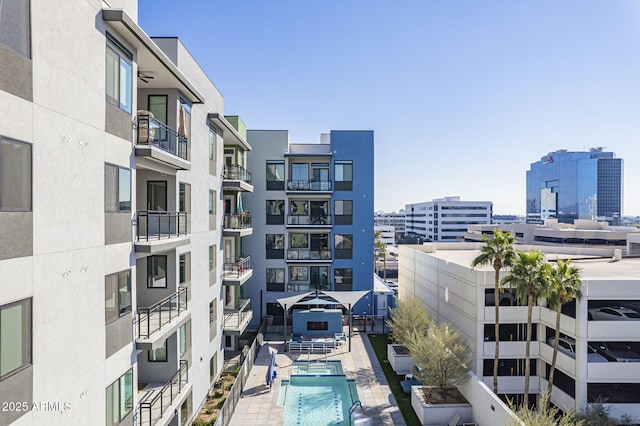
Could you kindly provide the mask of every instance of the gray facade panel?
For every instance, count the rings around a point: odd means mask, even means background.
[[[105,131],[128,141],[132,141],[132,116],[121,110],[107,103],[106,105],[105,124]]]
[[[14,258],[29,256],[33,254],[33,212],[0,212],[0,241],[3,241],[0,245],[0,260]]]
[[[105,245],[128,242],[131,242],[131,214],[127,212],[128,213],[105,213]]]
[[[7,378],[0,383],[0,401],[8,403],[27,403],[28,407],[19,406],[19,408],[27,408],[26,411],[16,409],[4,410],[0,411],[0,426],[5,426],[12,423],[22,416],[28,411],[30,411],[33,404],[33,366],[29,367]]]
[[[106,359],[128,344],[132,342],[133,338],[132,325],[132,314],[130,313],[111,323],[106,325]]]
[[[0,44],[0,91],[4,91],[29,101],[33,101],[32,60]]]

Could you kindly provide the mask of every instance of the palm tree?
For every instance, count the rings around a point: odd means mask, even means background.
[[[546,295],[548,307],[555,310],[556,314],[555,333],[554,349],[550,369],[548,387],[548,393],[551,397],[554,374],[560,336],[560,323],[562,306],[576,299],[580,298],[582,294],[580,289],[582,282],[578,268],[570,266],[571,259],[564,261],[559,259],[549,278],[550,284]]]
[[[485,245],[481,250],[481,253],[472,261],[471,266],[474,268],[479,265],[492,265],[495,271],[494,280],[495,321],[495,346],[493,376],[493,390],[496,395],[498,392],[498,381],[499,345],[499,298],[500,284],[499,275],[502,268],[510,265],[515,255],[515,250],[513,246],[515,239],[512,233],[508,231],[504,232],[495,227],[493,239],[482,234],[482,239]]]
[[[508,285],[514,289],[518,299],[522,304],[526,299],[527,305],[527,330],[525,352],[525,374],[524,397],[524,403],[528,404],[529,385],[530,377],[530,346],[532,334],[532,316],[533,306],[537,301],[545,292],[551,267],[550,265],[546,263],[543,254],[539,251],[532,250],[528,253],[518,251],[516,257],[511,266],[511,273],[502,280],[502,285]]]

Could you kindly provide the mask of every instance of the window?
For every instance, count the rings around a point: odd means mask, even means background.
[[[309,164],[305,163],[292,163],[291,166],[291,177],[292,187],[289,189],[308,189],[309,173]]]
[[[309,280],[308,275],[308,267],[306,266],[292,266],[288,269],[290,269],[290,281],[307,281]]]
[[[107,32],[106,65],[106,98],[108,103],[130,114],[132,111],[132,63],[133,55],[120,43]]]
[[[168,112],[168,95],[148,95],[148,109],[153,115],[154,119],[164,124],[167,124]],[[168,140],[167,130],[162,127],[154,129],[155,132],[151,134],[153,139],[165,142]],[[160,145],[165,148],[169,148],[164,143]],[[147,123],[147,127],[153,128],[154,125],[149,126]]]
[[[151,362],[166,362],[167,360],[167,340],[165,340],[163,346],[154,350],[149,350],[147,351],[148,357],[148,361]]]
[[[190,253],[186,253],[179,256],[179,284],[183,284],[190,281],[190,269],[191,264],[190,257]]]
[[[31,53],[30,32],[30,0],[4,0],[0,2],[0,43],[12,49],[25,56],[30,57]]]
[[[191,346],[191,322],[189,321],[181,326],[179,336],[180,334],[180,356],[182,357],[190,350]]]
[[[32,331],[31,320],[31,299],[24,299],[24,300],[8,304],[0,307],[0,380],[4,379],[10,375],[26,367],[31,364]]]
[[[111,323],[131,311],[131,271],[128,270],[108,275],[105,278],[105,302],[106,324]]]
[[[209,246],[209,270],[211,271],[215,271],[216,265],[216,245],[212,245],[214,246]]]
[[[353,172],[353,166],[352,161],[334,161],[335,179],[335,190],[340,191],[348,191],[352,190]]]
[[[167,288],[167,255],[155,255],[147,257],[147,288]]]
[[[266,275],[267,291],[284,291],[285,277],[285,268],[266,268]]]
[[[209,368],[210,366],[210,383],[213,383],[217,373],[217,353],[216,351],[210,359]]]
[[[217,299],[214,299],[209,305],[209,318],[210,336],[210,340],[211,340],[216,336],[217,332]]]
[[[309,216],[309,202],[305,200],[290,200],[289,205],[289,211],[291,215],[304,216]]]
[[[284,225],[284,200],[266,200],[266,225]]]
[[[335,291],[352,291],[352,268],[336,268],[334,271],[334,275]]]
[[[284,259],[284,234],[266,234],[266,259]]]
[[[32,149],[30,144],[25,143],[2,137],[0,137],[0,211],[31,211],[32,191]],[[4,9],[0,1],[0,12]],[[0,31],[3,29],[0,24]]]
[[[105,164],[105,212],[131,212],[131,170],[113,165],[109,164]]]
[[[106,390],[106,424],[109,426],[114,426],[119,425],[122,420],[130,413],[133,408],[133,369],[129,369],[124,375],[110,385]]]
[[[216,191],[212,190],[209,190],[209,214],[211,215],[215,215],[216,213],[216,205],[215,201],[216,197]]]
[[[329,281],[328,279],[329,267],[325,266],[310,266],[310,290],[330,290]]]
[[[334,203],[334,208],[335,224],[340,225],[352,225],[353,204],[353,200],[336,200]]]
[[[353,234],[334,234],[334,255],[336,259],[352,259],[352,246]]]
[[[185,212],[189,213],[190,211],[191,185],[186,183],[179,183],[179,212]]]
[[[266,180],[267,190],[284,190],[285,165],[284,161],[267,161],[266,170]]]
[[[309,235],[305,233],[291,233],[290,236],[290,247],[293,248],[308,248],[308,243],[309,245],[308,239]]]
[[[216,162],[217,138],[217,132],[214,128],[209,128],[209,160]]]

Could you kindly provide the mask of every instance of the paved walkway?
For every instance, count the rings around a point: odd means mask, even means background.
[[[283,426],[285,416],[285,407],[276,405],[280,388],[280,380],[290,378],[293,360],[307,360],[308,353],[284,352],[284,344],[281,334],[268,333],[262,346],[230,423],[231,426],[265,425],[270,426]],[[378,361],[367,337],[356,332],[351,339],[351,352],[348,351],[348,342],[327,355],[329,360],[341,360],[346,378],[355,380],[359,397],[363,407],[363,417],[368,419],[368,423],[361,421],[357,424],[382,425],[406,425]],[[277,352],[276,361],[278,377],[271,391],[265,383],[265,378],[271,352]],[[324,359],[324,354],[311,354],[311,359]]]

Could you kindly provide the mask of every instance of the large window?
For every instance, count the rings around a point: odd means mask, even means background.
[[[284,225],[284,200],[266,200],[266,225]]]
[[[283,161],[267,161],[266,168],[266,182],[267,190],[284,190],[285,165]]]
[[[284,234],[266,234],[266,259],[284,259]]]
[[[266,268],[266,275],[267,291],[284,291],[285,277],[285,268]]]
[[[292,266],[289,268],[290,272],[290,281],[308,281],[309,279],[308,267],[306,266]]]
[[[214,352],[213,356],[210,359],[209,368],[210,366],[210,383],[213,383],[217,373],[217,352]]]
[[[106,426],[118,426],[123,419],[130,413],[133,408],[133,369],[129,369],[126,373],[110,385],[106,390]]]
[[[336,200],[334,203],[334,208],[335,224],[340,225],[351,225],[353,220],[352,221],[353,209],[353,200]]]
[[[214,128],[209,128],[209,158],[210,160],[215,162],[217,154],[216,155],[217,147],[217,132]]]
[[[216,336],[217,332],[217,299],[214,299],[209,305],[209,320],[210,336],[210,340],[211,340]]]
[[[352,259],[352,251],[353,247],[352,243],[353,239],[353,234],[334,234],[334,257],[337,259]]]
[[[179,187],[179,212],[185,212],[190,213],[191,189],[191,185],[189,184],[180,182]]]
[[[158,348],[154,350],[149,350],[147,351],[148,357],[148,361],[151,362],[167,362],[167,340],[165,340],[163,346]]]
[[[211,215],[215,215],[216,213],[216,191],[212,190],[209,190],[209,214]]]
[[[147,257],[147,288],[167,288],[167,255],[155,255]]]
[[[105,278],[105,312],[107,324],[112,322],[131,311],[131,271],[128,270],[108,275]]]
[[[5,45],[23,55],[29,57],[31,56],[30,29],[30,0],[2,0],[0,3],[0,43]]]
[[[191,265],[190,252],[183,254],[179,256],[179,284],[183,284],[187,282],[190,282],[191,278]]]
[[[15,372],[20,370],[31,364],[32,329],[31,324],[31,299],[25,299],[20,301],[8,304],[0,307],[0,380],[2,380]]]
[[[310,290],[330,290],[328,275],[329,273],[329,267],[325,266],[310,266]]]
[[[353,171],[353,166],[352,161],[334,161],[335,179],[335,190],[340,191],[352,191]]]
[[[180,327],[179,334],[180,342],[179,340],[180,350],[180,356],[183,357],[191,348],[191,321],[189,321]]]
[[[31,211],[32,177],[32,149],[30,144],[20,142],[6,138],[0,136],[0,211]],[[2,2],[0,2],[0,11],[2,11]]]
[[[106,94],[107,102],[115,106],[128,113],[132,113],[132,87],[133,83],[132,76],[132,62],[133,56],[125,47],[109,34],[107,32],[106,65]]]
[[[291,233],[290,236],[290,247],[293,248],[308,248],[309,244],[309,239],[308,241],[309,234],[303,233]]]
[[[131,212],[131,170],[113,165],[109,164],[105,164],[105,212]]]
[[[352,284],[353,280],[352,275],[352,268],[335,268],[334,271],[334,280],[335,286],[334,291],[352,291]]]

